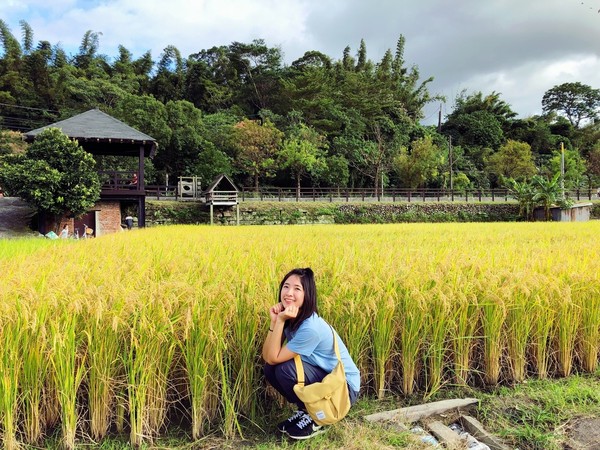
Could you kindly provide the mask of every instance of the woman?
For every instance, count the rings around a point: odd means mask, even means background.
[[[327,322],[318,315],[316,286],[313,272],[310,268],[294,269],[284,276],[279,288],[279,298],[280,302],[270,308],[270,326],[263,346],[262,355],[266,363],[264,369],[265,375],[270,384],[290,402],[298,405],[298,410],[290,417],[277,425],[278,430],[287,434],[294,439],[306,439],[326,431],[324,427],[317,425],[307,413],[303,404],[292,390],[297,381],[297,377],[294,356],[300,355],[304,370],[306,385],[319,382],[332,371],[338,361],[333,349],[333,338],[332,329]],[[356,401],[360,387],[360,374],[346,347],[336,332],[336,335],[348,385],[351,405]],[[288,342],[283,345],[284,337]]]

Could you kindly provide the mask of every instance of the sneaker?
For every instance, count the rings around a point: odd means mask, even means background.
[[[307,439],[323,433],[327,430],[325,427],[317,425],[313,420],[307,413],[303,413],[302,417],[285,429],[290,438],[294,439],[299,440]]]
[[[301,410],[297,410],[292,416],[285,420],[277,424],[277,429],[282,433],[286,432],[286,427],[289,427],[288,428],[305,414],[305,412]]]

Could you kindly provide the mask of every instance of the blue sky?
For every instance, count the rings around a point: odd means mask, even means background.
[[[286,63],[290,63],[308,50],[318,50],[338,60],[347,44],[356,54],[361,38],[365,39],[369,58],[377,63],[388,48],[394,50],[400,33],[406,37],[405,58],[407,65],[418,65],[422,79],[434,76],[434,82],[429,85],[430,91],[448,97],[442,107],[443,115],[451,112],[454,98],[465,88],[468,92],[481,91],[486,94],[496,91],[522,117],[541,113],[541,99],[545,91],[561,83],[578,81],[600,89],[600,0],[259,0],[1,0],[0,15],[16,37],[21,35],[19,20],[26,20],[34,31],[34,39],[59,43],[69,53],[76,53],[85,32],[89,30],[101,33],[99,52],[115,58],[119,43],[138,56],[150,49],[156,61],[166,46],[173,45],[185,56],[216,45],[227,45],[234,41],[248,42],[261,37],[270,46],[278,46],[284,51]],[[426,123],[436,122],[439,105],[429,105]]]

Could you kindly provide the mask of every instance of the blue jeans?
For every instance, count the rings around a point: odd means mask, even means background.
[[[294,385],[297,384],[297,374],[294,359],[292,359],[276,365],[265,364],[264,369],[265,377],[274,388],[290,403],[296,404],[299,409],[305,409],[303,403],[296,395],[293,389]],[[317,382],[321,382],[328,372],[317,366],[315,366],[303,361],[303,365],[305,381],[305,386]],[[354,404],[358,397],[358,393],[348,386],[351,404]]]

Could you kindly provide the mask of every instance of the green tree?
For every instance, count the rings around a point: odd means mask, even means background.
[[[559,202],[562,198],[562,190],[560,184],[560,172],[551,178],[547,178],[539,175],[532,177],[531,184],[534,191],[533,200],[535,203],[544,207],[546,220],[550,221],[550,213],[551,207]]]
[[[564,186],[568,189],[574,189],[582,187],[585,179],[586,165],[585,161],[581,156],[578,150],[576,149],[571,150],[565,149],[564,154]],[[551,175],[561,175],[561,150],[555,150],[549,162],[549,167]]]
[[[197,175],[193,173],[193,167],[201,150],[206,144],[203,134],[203,127],[202,112],[189,102],[181,100],[177,101],[170,101],[165,105],[168,126],[171,131],[170,138],[166,144],[161,150],[160,159],[160,167],[175,177]]]
[[[344,156],[338,155],[333,155],[325,158],[326,167],[319,178],[329,185],[338,189],[339,189],[348,185],[349,177],[349,165],[347,160]]]
[[[261,177],[272,176],[275,169],[275,161],[276,153],[280,146],[283,138],[283,133],[275,127],[272,123],[267,121],[262,125],[257,121],[245,119],[237,124],[233,127],[232,141],[237,150],[236,162],[240,170],[246,173],[252,177],[256,191],[259,192],[259,181]]]
[[[504,126],[511,122],[518,114],[512,110],[511,106],[500,98],[501,94],[494,91],[490,94],[484,96],[482,92],[478,91],[468,96],[465,89],[457,96],[455,106],[451,115],[470,114],[479,111],[486,111],[495,117],[504,129]]]
[[[504,140],[504,133],[500,122],[496,116],[488,111],[479,110],[471,113],[461,113],[451,116],[444,124],[442,128],[443,133],[452,137],[453,144],[468,147],[490,148],[495,151],[499,149]]]
[[[428,136],[411,142],[410,152],[404,146],[394,160],[393,166],[399,177],[401,185],[405,187],[414,188],[420,187],[433,180],[439,177],[441,168],[444,162],[443,150],[435,145],[431,136]]]
[[[511,196],[519,203],[519,214],[526,220],[532,220],[533,216],[533,212],[535,205],[535,199],[534,201],[535,192],[531,183],[526,180],[518,181],[512,178],[507,178],[503,181]]]
[[[168,150],[173,131],[170,127],[168,113],[165,105],[149,95],[138,96],[130,94],[126,94],[117,103],[110,113],[115,117],[121,120],[130,126],[139,130],[157,140],[158,144],[158,149],[154,159],[156,169],[165,173],[169,173],[170,167],[166,165],[169,160]],[[146,177],[149,185],[152,181],[150,177]]]
[[[314,130],[302,124],[294,129],[289,138],[284,141],[277,158],[281,169],[289,169],[296,182],[296,197],[300,198],[301,182],[302,177],[308,174],[315,174],[323,171],[326,166],[325,157],[325,149],[327,146],[325,139]]]
[[[577,82],[572,82],[559,85],[552,88],[545,93],[542,99],[543,112],[556,112],[565,116],[575,128],[579,128],[582,121],[589,119],[594,120],[597,116],[598,109],[600,106],[600,89],[594,89],[587,85]]]
[[[9,160],[5,160],[0,168],[0,183],[10,194],[21,198],[43,213],[50,214],[58,225],[60,218],[67,214],[80,216],[92,207],[99,198],[100,184],[92,155],[83,150],[77,142],[72,141],[57,128],[49,128],[38,135],[36,139],[22,155],[15,155]]]
[[[533,161],[533,155],[529,144],[512,140],[508,140],[499,150],[488,159],[487,167],[490,172],[495,174],[499,177],[512,178],[520,180],[529,178],[537,173],[537,169]]]
[[[224,153],[216,148],[213,144],[209,142],[201,149],[197,156],[195,163],[192,167],[191,172],[200,178],[203,186],[210,184],[215,177],[223,173],[229,176],[233,175],[233,164],[231,159]]]
[[[164,50],[158,63],[156,75],[151,82],[151,93],[159,100],[164,103],[171,101],[181,100],[184,92],[185,72],[184,61],[179,51],[175,46],[169,45]]]
[[[517,119],[512,121],[508,129],[505,133],[505,137],[511,140],[524,142],[530,145],[535,161],[540,166],[544,160],[548,158],[552,150],[558,147],[561,141],[565,141],[564,137],[553,133],[548,116],[534,116],[523,119]]]

